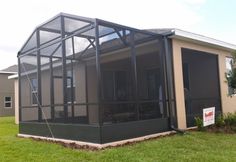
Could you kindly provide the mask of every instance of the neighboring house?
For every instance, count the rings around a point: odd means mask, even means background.
[[[164,29],[140,30],[98,19],[91,19],[62,13],[45,23],[37,27],[18,53],[19,68],[19,113],[20,125],[19,133],[23,134],[75,140],[96,143],[105,143],[163,132],[172,130],[174,128],[184,129],[194,126],[194,117],[201,116],[203,108],[215,107],[217,114],[236,111],[236,97],[228,97],[228,86],[225,82],[225,74],[228,68],[228,61],[231,56],[231,52],[236,49],[234,45],[196,34],[176,29]]]
[[[5,69],[1,71],[0,72],[0,117],[5,116],[14,116],[15,113],[14,112],[15,105],[14,100],[15,96],[14,95],[14,81],[12,80],[8,80],[8,76],[15,74],[17,73],[12,69]]]
[[[8,75],[8,79],[12,82],[13,80],[14,88],[14,106],[15,122],[17,124],[19,124],[19,93],[18,89],[19,89],[18,79],[18,75],[17,73],[9,76]]]

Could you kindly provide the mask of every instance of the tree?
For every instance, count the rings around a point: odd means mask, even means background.
[[[233,96],[231,95],[235,94],[236,90],[235,92],[236,88],[236,52],[235,50],[232,54],[232,61],[230,62],[231,66],[231,69],[228,73],[227,71],[226,77],[229,88],[232,89],[231,93],[228,95]]]

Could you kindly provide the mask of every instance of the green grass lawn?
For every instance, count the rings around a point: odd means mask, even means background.
[[[187,161],[191,162],[194,161],[212,161],[216,162],[229,161],[236,161],[236,135],[228,134],[219,134],[196,132],[191,132],[184,135],[177,135],[156,139],[143,142],[127,146],[115,148],[107,149],[99,151],[74,150],[61,146],[61,145],[28,139],[25,139],[16,137],[18,130],[18,126],[14,124],[14,117],[2,117],[0,120],[0,162],[15,162],[19,161],[26,162],[61,162],[63,161],[68,162],[79,161],[77,162],[90,161],[97,162],[95,161],[130,162],[146,162],[169,161],[176,161],[174,162]]]

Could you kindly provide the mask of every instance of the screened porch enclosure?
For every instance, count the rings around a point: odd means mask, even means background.
[[[157,34],[120,25],[108,22],[98,19],[91,19],[62,13],[36,28],[18,54],[19,71],[20,111],[20,133],[25,134],[53,137],[98,143],[103,143],[130,138],[161,132],[169,130],[169,118],[168,101],[165,67],[165,54],[163,36]]]
[[[187,127],[195,126],[195,122],[194,117],[202,117],[202,113],[204,108],[215,107],[216,116],[222,113],[221,105],[220,92],[219,74],[218,67],[218,60],[217,55],[200,51],[192,50],[184,48],[182,49],[183,73],[184,88],[185,98],[185,105],[186,115]]]

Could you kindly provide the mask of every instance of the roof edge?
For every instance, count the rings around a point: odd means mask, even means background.
[[[18,74],[16,74],[8,76],[8,79],[17,79],[18,78]]]
[[[222,41],[212,38],[198,34],[197,34],[190,32],[178,29],[172,29],[174,30],[172,35],[168,36],[171,38],[186,38],[188,39],[197,41],[206,43],[214,45],[225,48],[229,50],[236,50],[236,45]]]
[[[0,74],[17,74],[17,72],[13,72],[5,71],[0,71]]]

